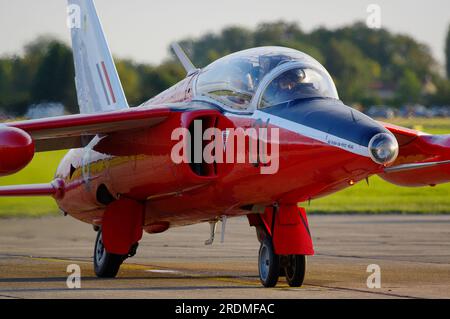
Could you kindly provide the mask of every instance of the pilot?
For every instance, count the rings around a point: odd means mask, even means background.
[[[279,77],[279,84],[281,91],[293,91],[297,86],[305,81],[306,75],[303,69],[294,69],[294,70],[290,70],[286,72]]]
[[[276,79],[274,81],[272,85],[272,97],[271,99],[273,104],[277,104],[299,98],[299,95],[303,94],[302,89],[302,85],[305,81],[306,77],[304,70],[300,69],[293,69],[295,70],[290,70],[284,73]]]

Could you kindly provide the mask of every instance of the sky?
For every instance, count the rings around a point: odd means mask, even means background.
[[[168,56],[168,47],[171,42],[190,37],[197,37],[209,32],[220,31],[224,26],[236,25],[253,28],[262,22],[273,22],[281,19],[290,22],[297,22],[304,31],[310,31],[320,26],[334,28],[350,24],[356,21],[366,21],[368,16],[367,9],[369,4],[378,4],[381,10],[381,26],[397,33],[407,34],[430,47],[434,56],[443,66],[446,33],[450,23],[450,0],[342,0],[338,1],[334,0],[225,0],[221,1],[207,0],[95,0],[113,54],[121,58],[131,58],[139,62],[158,63]],[[69,31],[66,26],[66,0],[0,0],[0,55],[21,53],[24,44],[43,34],[50,34],[69,43]]]

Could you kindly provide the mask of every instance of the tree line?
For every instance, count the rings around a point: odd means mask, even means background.
[[[388,104],[396,106],[411,103],[450,105],[450,28],[446,40],[446,77],[443,73],[428,47],[405,35],[395,34],[383,29],[369,29],[364,23],[357,23],[334,30],[319,28],[310,32],[305,32],[295,23],[280,22],[264,23],[253,29],[238,27],[228,27],[217,33],[208,33],[198,38],[185,39],[180,42],[197,66],[202,67],[223,56],[236,51],[259,46],[283,46],[297,49],[313,56],[327,68],[334,79],[342,100],[349,104],[371,105],[376,104]],[[17,116],[25,114],[31,104],[46,102],[63,103],[68,113],[78,113],[74,80],[74,71],[71,47],[61,41],[47,37],[40,37],[25,46],[23,55],[0,57],[0,112]],[[138,105],[179,81],[186,75],[177,61],[171,55],[159,65],[142,64],[130,60],[116,59],[117,68],[130,105]]]

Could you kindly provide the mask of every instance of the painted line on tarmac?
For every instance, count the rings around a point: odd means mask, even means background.
[[[159,267],[147,265],[133,264],[123,264],[122,269],[131,270],[137,270],[155,273],[163,273],[175,275],[174,278],[183,275],[198,279],[207,279],[215,281],[238,284],[259,288],[260,286],[257,280],[253,281],[249,280],[244,277],[230,278],[217,276],[217,277],[202,278],[208,275],[191,271],[181,270],[175,270],[164,267]],[[385,292],[369,291],[362,289],[351,288],[309,284],[305,283],[303,287],[299,288],[293,288],[286,284],[280,284],[276,287],[271,289],[275,290],[300,291],[312,287],[330,289],[344,291],[360,292],[361,293],[379,295],[388,297],[392,297],[414,299],[424,299],[419,297]],[[61,263],[66,262],[79,262],[87,264],[92,262],[91,261],[72,259],[48,257],[18,256],[16,256],[30,259],[44,261]]]
[[[150,265],[130,264],[123,264],[121,268],[125,270],[138,270],[148,272],[174,274],[172,275],[180,276],[185,275],[193,278],[202,279],[206,274],[197,273],[193,271],[179,270],[175,270],[164,267],[159,267]],[[30,258],[28,259],[43,261],[59,263],[78,262],[90,265],[91,261],[74,259],[65,258],[45,257],[23,256],[18,256],[16,257]],[[222,282],[233,283],[242,285],[259,287],[259,281],[252,281],[244,279],[236,278],[229,278],[217,276],[218,277],[209,277],[203,279],[207,279]],[[173,273],[174,270],[177,273]]]
[[[0,299],[25,299],[25,298],[13,296],[0,294]]]
[[[146,272],[162,274],[181,274],[181,272],[179,271],[173,270],[167,269],[169,270],[161,269],[147,269]]]
[[[339,290],[348,291],[359,292],[363,293],[379,295],[386,296],[401,298],[414,299],[424,299],[424,298],[406,295],[397,294],[393,293],[386,292],[370,291],[362,289],[353,288],[339,287],[332,286],[318,285],[309,285],[315,287],[332,289]]]
[[[74,262],[79,263],[83,263],[85,264],[90,263],[89,261],[76,259],[54,258],[56,257],[43,257],[25,256],[21,256],[21,257],[34,260],[40,261],[44,261],[58,263],[63,263],[69,262],[73,263]]]
[[[355,259],[382,260],[391,262],[408,263],[428,265],[449,265],[445,262],[435,261],[422,261],[403,259],[398,259],[398,257],[412,258],[423,257],[446,257],[446,254],[440,255],[442,254],[428,255],[388,255],[366,256],[350,255],[334,254],[318,253],[314,256],[320,257],[341,258]],[[408,244],[414,244],[412,241]],[[422,245],[424,243],[419,243]]]

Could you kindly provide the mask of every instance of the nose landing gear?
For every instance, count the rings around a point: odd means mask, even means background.
[[[248,217],[250,225],[256,227],[257,237],[261,244],[259,252],[258,266],[260,281],[264,287],[275,287],[280,276],[284,276],[290,287],[301,287],[304,281],[306,270],[306,256],[314,254],[313,246],[311,236],[309,229],[305,210],[294,205],[275,205],[265,209],[264,214],[249,214]]]

